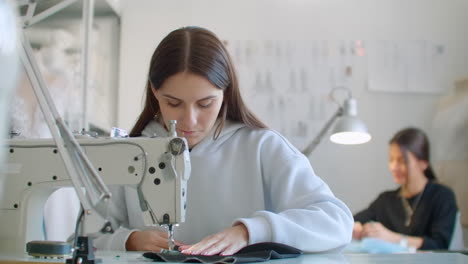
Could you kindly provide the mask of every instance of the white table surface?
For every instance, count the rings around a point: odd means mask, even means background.
[[[310,263],[333,264],[343,263],[356,264],[377,264],[381,263],[404,264],[408,263],[421,264],[441,263],[460,264],[468,263],[468,255],[464,255],[459,253],[439,253],[423,252],[425,253],[403,254],[359,254],[355,253],[333,254],[305,254],[297,258],[276,260],[272,260],[267,262],[259,262],[262,263],[297,263],[301,264]],[[153,261],[142,257],[142,252],[126,252],[104,251],[96,251],[97,258],[101,258],[103,264],[112,263],[130,263],[134,264],[143,263],[149,263]],[[26,255],[16,254],[0,254],[0,263],[58,263],[64,263],[65,259],[39,259],[30,257]]]

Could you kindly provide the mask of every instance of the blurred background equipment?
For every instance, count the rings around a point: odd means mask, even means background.
[[[0,144],[7,136],[8,121],[7,116],[12,94],[17,84],[18,71],[19,67],[19,57],[17,49],[18,33],[17,16],[11,2],[6,0],[0,0]],[[3,168],[3,159],[4,153],[0,151],[0,168]]]

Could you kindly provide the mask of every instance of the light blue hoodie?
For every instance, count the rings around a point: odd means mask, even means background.
[[[190,153],[192,172],[188,184],[188,196],[186,221],[175,228],[175,239],[188,244],[196,243],[207,236],[221,231],[237,222],[241,222],[247,227],[249,234],[249,244],[264,242],[276,242],[286,244],[308,252],[320,252],[341,249],[351,241],[353,224],[352,214],[345,204],[335,197],[327,185],[314,172],[308,159],[278,133],[269,129],[251,129],[242,124],[227,121],[218,139],[214,140],[212,134],[193,147]],[[96,239],[95,243],[98,248],[114,250],[125,250],[125,243],[132,230],[144,228],[142,220],[135,216],[139,208],[135,191],[130,188],[122,188],[113,191],[113,198],[119,206],[115,206],[114,211],[118,211],[122,227],[111,235],[103,235]],[[143,136],[166,135],[167,131],[157,122],[152,120],[142,132]]]

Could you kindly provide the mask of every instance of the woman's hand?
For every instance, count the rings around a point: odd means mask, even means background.
[[[146,230],[142,231],[136,231],[132,233],[128,238],[126,244],[126,249],[129,251],[159,251],[162,249],[168,249],[168,236],[167,232],[162,231],[158,230]],[[183,243],[176,241],[176,245],[182,245]]]
[[[243,224],[239,224],[234,226],[226,229],[219,233],[206,237],[199,242],[193,245],[180,246],[179,249],[182,253],[186,254],[195,255],[213,255],[217,254],[225,256],[234,254],[248,244],[249,236],[247,228]]]
[[[401,235],[397,233],[391,231],[385,227],[379,222],[370,222],[365,224],[364,223],[362,234],[363,237],[370,237],[377,238],[390,242],[394,243],[398,243],[401,237]]]
[[[354,224],[352,237],[357,240],[361,240],[363,235],[363,224],[362,226],[361,222],[355,222]]]

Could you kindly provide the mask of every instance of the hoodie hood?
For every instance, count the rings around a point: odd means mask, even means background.
[[[247,126],[245,124],[238,122],[234,122],[227,119],[223,128],[220,134],[217,139],[214,139],[214,133],[217,126],[219,122],[216,122],[208,136],[192,148],[191,155],[199,152],[209,152],[214,151],[217,149],[237,131],[242,128]],[[142,132],[142,136],[148,137],[152,137],[167,136],[168,132],[166,128],[162,126],[158,121],[152,120],[147,125]]]

